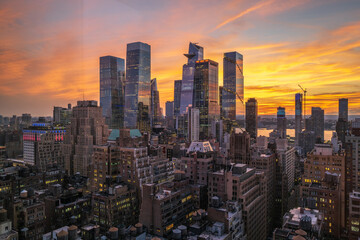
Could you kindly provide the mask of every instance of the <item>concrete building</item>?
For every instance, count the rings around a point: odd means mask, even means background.
[[[256,139],[257,135],[258,115],[258,104],[256,99],[254,98],[250,98],[246,103],[246,131],[249,132],[249,133],[251,137],[252,138]]]
[[[164,184],[163,185],[151,184],[147,184],[143,185],[143,196],[140,214],[140,222],[144,224],[150,233],[165,237],[169,237],[178,226],[190,224],[192,215],[194,211],[193,194],[192,189],[188,187],[189,182],[186,180],[176,180],[172,183]],[[174,206],[178,206],[175,209]]]
[[[188,126],[189,134],[188,134],[190,142],[197,141],[199,141],[200,135],[200,115],[199,109],[195,108],[191,108],[191,109],[189,112],[189,124]]]
[[[92,204],[93,220],[100,225],[100,230],[105,231],[109,229],[110,227],[115,226],[122,224],[127,227],[133,225],[134,225],[138,222],[139,210],[139,200],[136,188],[130,188],[126,185],[123,184],[110,187],[105,191],[100,192],[93,194],[92,199]]]
[[[347,155],[352,158],[352,174],[353,190],[358,191],[360,191],[360,174],[359,176],[360,168],[360,127],[353,123],[353,125],[350,133],[346,135],[345,140],[345,144],[344,144],[347,149]]]
[[[223,204],[219,201],[218,197],[212,197],[211,204],[207,210],[208,214],[208,218],[211,222],[218,223],[222,223],[224,227],[224,231],[220,231],[218,235],[223,236],[221,235],[229,234],[230,239],[234,239],[241,240],[246,239],[245,228],[242,213],[241,205],[236,201],[227,201]]]
[[[66,131],[64,127],[59,127],[51,126],[50,123],[33,123],[31,127],[23,129],[23,148],[24,160],[26,164],[35,165],[41,172],[46,171],[47,168],[55,164],[64,169],[64,165],[61,145]]]
[[[352,191],[354,192],[350,193],[349,200],[349,209],[348,207],[349,215],[349,225],[348,229],[349,233],[349,236],[348,236],[350,240],[355,240],[359,239],[360,235],[360,193],[356,191]]]
[[[299,139],[300,139],[299,135],[302,131],[303,127],[303,118],[302,114],[303,108],[303,95],[299,93],[295,94],[295,146],[299,146]]]
[[[344,150],[334,151],[331,145],[323,144],[316,144],[314,150],[308,154],[307,158],[304,163],[304,174],[302,180],[301,191],[301,195],[304,205],[319,209],[324,213],[325,219],[325,234],[336,237],[340,237],[346,226],[346,193],[349,192],[349,183],[347,183],[347,173],[346,168],[349,163],[346,162],[345,154]]]
[[[298,239],[322,239],[323,235],[324,221],[324,215],[320,212],[318,210],[314,210],[306,208],[294,208],[285,214],[283,218],[282,229],[276,228],[273,234],[273,240]]]
[[[7,210],[2,208],[0,210],[0,239],[5,240],[17,240],[19,239],[18,232],[12,229],[12,221],[7,218]]]
[[[71,122],[72,111],[71,104],[68,104],[68,108],[66,108],[54,106],[53,111],[53,122],[56,126],[56,124],[60,124],[64,126],[65,126]]]
[[[229,171],[222,170],[210,173],[208,177],[208,195],[210,200],[214,197],[219,197],[221,201],[228,201],[226,200],[238,201],[241,203],[246,235],[248,240],[257,239],[265,239],[267,234],[267,228],[265,227],[267,222],[266,187],[266,179],[264,173],[256,173],[256,168],[250,168],[245,164],[233,164]]]
[[[208,181],[208,173],[212,171],[214,167],[214,152],[209,142],[192,142],[187,151],[187,155],[181,158],[181,165],[180,170],[184,171],[186,177],[190,178],[190,183],[193,184],[207,185]]]
[[[278,107],[277,110],[277,130],[279,133],[281,138],[286,139],[287,121],[286,117],[285,108],[283,107]]]
[[[71,125],[68,126],[64,138],[63,148],[65,160],[65,168],[69,174],[74,174],[78,172],[83,176],[90,176],[92,160],[93,148],[94,145],[101,145],[106,142],[108,135],[108,128],[102,115],[102,111],[101,107],[98,107],[96,101],[78,101],[77,106],[73,108],[73,116],[71,120]]]
[[[250,157],[251,153],[250,152],[250,135],[249,133],[238,128],[235,131],[231,133],[230,138],[230,143],[229,156],[231,160],[233,163],[237,163],[250,164]]]

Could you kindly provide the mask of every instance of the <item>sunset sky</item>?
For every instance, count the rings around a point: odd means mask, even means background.
[[[350,114],[360,114],[360,0],[239,0],[235,1],[215,0],[198,1],[176,0],[52,0],[28,0],[0,0],[0,114],[7,116],[14,114],[30,113],[34,116],[51,115],[53,106],[65,106],[82,98],[99,100],[99,56],[109,55],[126,58],[126,43],[141,41],[151,45],[152,78],[157,78],[162,108],[167,100],[173,100],[173,82],[182,77],[182,65],[187,61],[183,55],[187,50],[190,41],[195,42],[204,47],[204,57],[219,62],[219,84],[222,85],[223,52],[237,51],[244,55],[245,99],[252,97],[258,98],[260,114],[275,114],[278,106],[285,106],[287,114],[294,114],[294,94],[300,91],[298,84],[308,89],[308,106],[318,106],[325,109],[325,114],[337,114],[338,98],[349,98]]]

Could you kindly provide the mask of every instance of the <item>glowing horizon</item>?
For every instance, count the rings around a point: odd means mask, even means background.
[[[182,65],[187,61],[183,55],[187,50],[188,42],[198,42],[204,49],[204,58],[213,60],[219,63],[219,85],[222,85],[223,53],[233,51],[241,53],[244,57],[245,99],[255,97],[258,101],[260,114],[275,115],[278,106],[286,107],[286,115],[294,115],[294,94],[300,92],[299,84],[308,89],[307,100],[307,113],[311,113],[311,107],[322,107],[327,115],[336,115],[338,110],[338,98],[349,98],[349,115],[360,115],[360,19],[360,2],[355,0],[283,1],[284,0],[236,1],[152,1],[152,5],[145,1],[126,1],[116,0],[104,2],[94,1],[47,1],[43,0],[31,1],[5,0],[0,3],[0,30],[2,38],[0,40],[0,95],[1,109],[0,114],[7,116],[28,112],[34,116],[51,115],[53,106],[65,106],[83,98],[99,100],[99,57],[109,55],[126,59],[126,43],[141,41],[151,45],[152,63],[151,78],[157,78],[161,104],[164,109],[165,102],[173,100],[173,89],[174,81],[182,78]]]

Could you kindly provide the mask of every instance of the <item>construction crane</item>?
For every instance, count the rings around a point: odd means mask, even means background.
[[[225,91],[235,95],[236,97],[237,95],[237,97],[242,103],[244,106],[244,102],[243,99],[237,92],[233,91],[230,89],[223,87],[223,91],[224,89]]]
[[[233,91],[232,90],[225,87],[222,88],[222,89],[227,92],[233,94],[240,100],[244,107],[244,128],[246,128],[245,113],[245,104],[243,99],[237,92]]]
[[[243,72],[241,68],[237,62],[232,59],[228,58],[229,57],[224,56],[224,59],[229,62],[235,64],[238,68],[241,74],[242,76],[243,74]]]
[[[306,125],[306,119],[305,121],[306,117],[306,95],[307,91],[306,87],[305,90],[299,83],[298,85],[303,92],[304,94],[304,125]]]

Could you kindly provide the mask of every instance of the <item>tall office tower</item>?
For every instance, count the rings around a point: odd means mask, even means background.
[[[174,101],[167,101],[165,105],[166,105],[166,117],[168,118],[172,118],[174,115]]]
[[[53,111],[53,123],[56,124],[60,124],[66,126],[64,125],[70,124],[71,119],[72,115],[72,113],[71,104],[68,104],[68,108],[58,107],[54,106]]]
[[[339,114],[338,118],[339,120],[342,119],[346,121],[348,121],[348,99],[344,98],[340,99],[339,100]]]
[[[195,67],[196,61],[201,60],[203,60],[203,47],[200,46],[194,43],[189,42],[189,50],[187,54],[183,54],[187,57],[188,61],[187,64],[183,64],[183,74],[182,78],[181,95],[180,114],[184,114],[189,106],[191,107],[193,103],[193,95],[194,83]]]
[[[339,99],[339,113],[338,120],[336,124],[336,131],[341,142],[344,143],[345,143],[345,136],[346,136],[348,131],[349,131],[348,112],[348,99],[346,99],[342,98],[344,99]]]
[[[265,173],[266,195],[266,211],[267,221],[266,230],[267,234],[271,234],[272,227],[274,220],[274,215],[276,212],[274,209],[275,200],[276,166],[276,154],[269,151],[255,150],[251,158],[250,166],[254,168],[258,171]]]
[[[360,171],[360,124],[355,122],[352,125],[351,131],[345,137],[345,142],[344,144],[347,151],[346,150],[347,156],[348,156],[352,158],[353,168],[352,166],[353,171],[352,175],[353,189],[356,191],[360,191],[360,175],[358,174]]]
[[[313,129],[315,134],[316,142],[323,143],[324,141],[324,110],[319,107],[312,107],[312,113],[311,120],[313,127]]]
[[[238,128],[237,128],[232,132],[230,136],[230,148],[229,155],[232,163],[237,163],[250,164],[250,135],[249,133]]]
[[[71,175],[78,172],[83,176],[87,176],[90,177],[90,173],[92,160],[93,148],[94,145],[100,145],[106,142],[108,135],[108,127],[105,123],[105,120],[102,115],[102,108],[97,106],[97,101],[78,101],[77,106],[73,108],[73,116],[71,120],[71,124],[67,127],[63,146],[65,161],[65,168]]]
[[[189,123],[188,129],[189,133],[188,135],[190,139],[191,142],[195,141],[199,141],[200,127],[200,114],[199,109],[195,108],[191,108],[189,112],[188,111],[189,117],[188,125]]]
[[[264,172],[258,172],[255,168],[251,168],[245,164],[233,164],[229,171],[220,170],[215,172],[208,173],[208,200],[210,201],[213,197],[217,197],[225,201],[228,200],[237,201],[242,203],[243,208],[242,208],[245,226],[245,230],[247,237],[246,239],[251,240],[266,239],[266,222],[267,217],[266,202],[267,194],[266,177]]]
[[[279,133],[281,138],[285,139],[286,138],[287,122],[285,110],[286,109],[282,107],[278,107],[277,112],[277,129]]]
[[[203,140],[211,136],[211,122],[219,117],[218,92],[218,63],[214,61],[210,60],[200,60],[195,63],[194,83],[193,102],[193,107],[194,107],[199,109],[200,123],[200,140]]]
[[[148,44],[140,42],[136,42],[127,44],[126,73],[125,102],[125,128],[137,128],[141,127],[140,131],[149,131],[150,127],[151,89],[150,85],[151,73],[151,48]]]
[[[317,209],[324,213],[325,223],[325,233],[338,239],[340,237],[341,229],[344,229],[346,224],[346,200],[350,191],[348,183],[348,174],[346,170],[348,163],[346,162],[346,158],[344,150],[335,151],[335,146],[328,144],[317,144],[312,152],[308,154],[307,159],[304,163],[304,173],[301,186],[301,196],[304,206]]]
[[[32,121],[32,119],[31,114],[25,113],[23,115],[22,113],[21,121],[21,125],[24,127],[30,126]]]
[[[47,168],[55,164],[62,168],[64,167],[63,162],[63,158],[61,146],[65,132],[65,127],[54,127],[49,124],[51,123],[33,123],[32,126],[23,129],[23,147],[24,161],[28,164],[37,166],[38,170],[42,172],[45,172]]]
[[[124,127],[124,98],[125,76],[125,63],[124,59],[111,56],[104,56],[100,58],[100,105],[102,109],[106,124],[112,129],[118,129]]]
[[[298,146],[300,141],[299,136],[302,131],[302,108],[302,101],[303,95],[299,93],[298,93],[296,94],[295,95],[295,145]]]
[[[348,225],[349,236],[348,234],[349,239],[359,239],[360,235],[359,223],[360,221],[360,192],[356,191],[352,191],[354,192],[350,193],[349,200],[349,227]]]
[[[180,110],[181,98],[182,80],[175,80],[174,83],[174,116],[176,117],[180,115]]]
[[[223,62],[224,66],[223,75],[223,85],[226,89],[237,93],[242,98],[244,98],[244,87],[243,64],[243,56],[237,52],[229,52],[224,54]],[[222,99],[222,106],[224,114],[224,118],[232,120],[236,120],[236,115],[242,113],[240,106],[241,106],[241,102],[236,95],[228,91],[224,91]]]
[[[256,99],[254,98],[250,98],[246,103],[246,131],[249,132],[249,133],[251,137],[252,138],[256,139],[257,135],[258,113],[258,104]]]
[[[219,86],[219,101],[220,115],[220,119],[223,119],[224,117],[223,102],[223,86]]]
[[[157,89],[157,82],[156,78],[155,78],[151,80],[151,114],[152,126],[159,124],[160,124],[161,120],[161,114],[160,105],[159,92]]]

